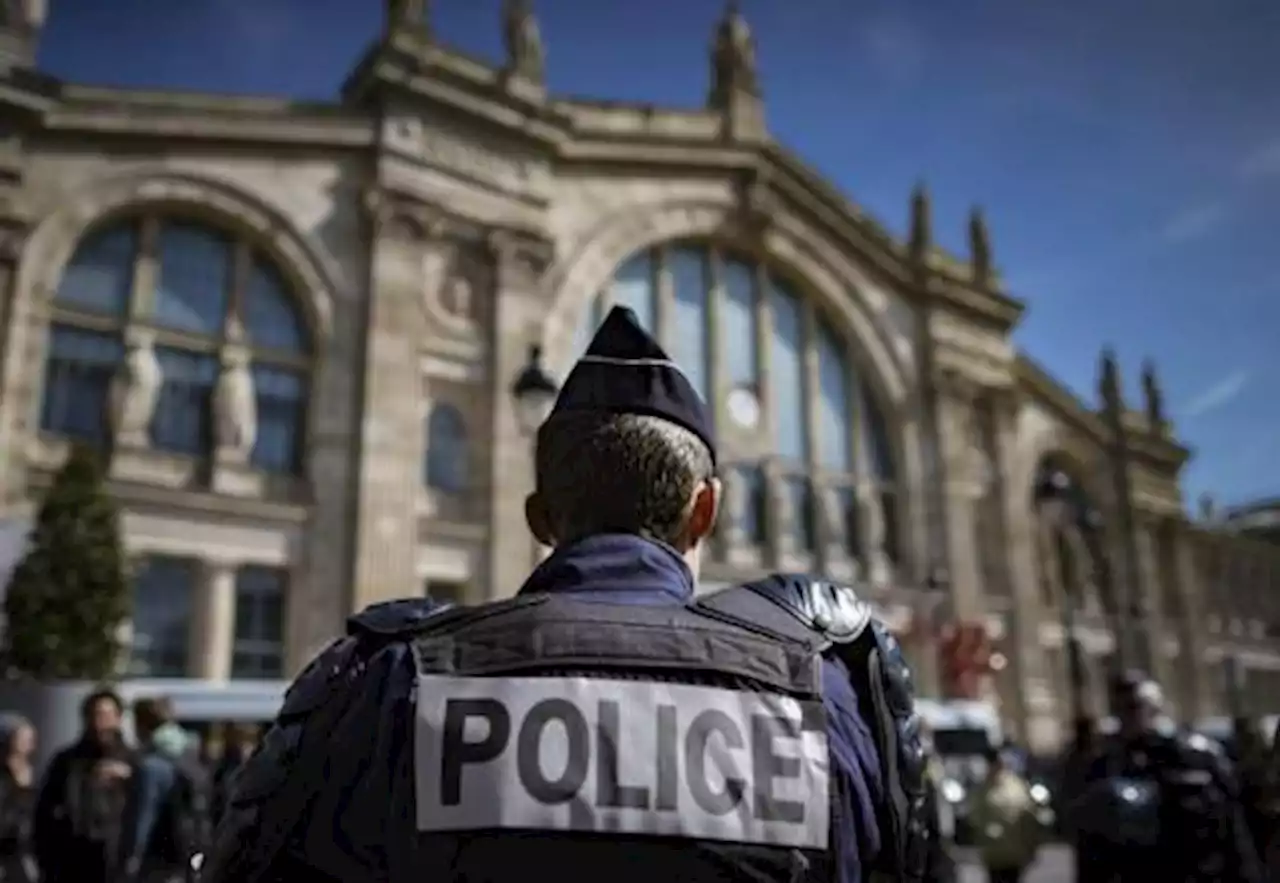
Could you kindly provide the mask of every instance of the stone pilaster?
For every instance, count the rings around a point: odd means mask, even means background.
[[[528,356],[529,343],[539,340],[543,305],[540,293],[540,279],[552,257],[551,243],[524,234],[495,230],[488,239],[493,265],[492,408],[490,478],[490,548],[487,584],[491,599],[514,595],[538,560],[525,518],[524,500],[534,488],[534,439],[522,433],[510,387]]]
[[[220,683],[229,680],[232,674],[233,648],[235,636],[236,600],[236,566],[231,563],[217,560],[204,562],[194,595],[188,647],[188,672],[190,676]]]
[[[1010,632],[1007,639],[1013,650],[1011,676],[1016,679],[1019,689],[1012,692],[1015,705],[1010,711],[1021,718],[1024,738],[1035,743],[1032,750],[1050,747],[1055,728],[1053,695],[1063,696],[1061,689],[1056,689],[1040,638],[1039,625],[1047,613],[1042,602],[1041,575],[1037,567],[1037,522],[1031,511],[1031,501],[1020,497],[1012,480],[1017,447],[1018,400],[1010,392],[994,398],[994,466],[1000,510],[1000,530],[1003,537],[1004,561],[1013,602]]]
[[[368,293],[363,389],[363,422],[360,435],[360,460],[356,512],[352,606],[357,610],[376,602],[418,593],[416,569],[418,529],[416,508],[423,438],[420,404],[422,382],[418,346],[424,330],[421,290],[426,252],[438,246],[444,229],[421,208],[401,203],[382,191],[368,195],[372,221],[371,270]]]
[[[1137,558],[1137,564],[1141,577],[1137,582],[1136,589],[1145,595],[1141,608],[1146,613],[1138,627],[1147,629],[1147,643],[1150,648],[1151,667],[1150,675],[1166,687],[1166,696],[1177,697],[1181,690],[1173,689],[1174,681],[1173,661],[1166,651],[1164,638],[1172,633],[1166,626],[1168,622],[1166,606],[1161,595],[1164,573],[1160,563],[1160,551],[1158,543],[1159,521],[1152,516],[1139,516],[1135,523]]]
[[[983,612],[980,564],[975,538],[973,477],[968,473],[972,450],[975,389],[966,379],[950,374],[939,377],[937,402],[939,434],[941,445],[939,464],[944,492],[943,520],[947,545],[954,613],[960,620],[977,619]]]
[[[1205,661],[1205,652],[1209,638],[1205,625],[1207,610],[1202,582],[1202,574],[1197,564],[1195,537],[1188,524],[1180,523],[1172,529],[1170,578],[1177,580],[1174,588],[1183,611],[1177,633],[1179,652],[1176,674],[1179,683],[1183,684],[1184,708],[1180,709],[1184,718],[1194,719],[1213,714],[1218,707],[1209,664]]]

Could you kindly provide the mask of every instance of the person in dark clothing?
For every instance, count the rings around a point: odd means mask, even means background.
[[[210,789],[209,778],[196,750],[195,738],[177,723],[168,699],[161,697],[137,700],[134,707],[135,730],[139,741],[139,755],[122,838],[121,880],[129,881],[166,881],[183,878],[190,873],[192,859],[207,847],[210,822],[208,793]]]
[[[13,716],[0,725],[0,747],[6,762],[0,770],[0,878],[7,883],[32,883],[39,878],[32,844],[32,828],[36,794],[35,787],[35,774],[32,759],[36,746],[36,734],[34,726],[24,718]]]
[[[227,801],[234,783],[234,777],[256,748],[259,736],[259,731],[256,725],[239,722],[226,724],[224,748],[213,769],[213,806],[214,818],[220,820],[225,812]]]
[[[120,735],[124,704],[117,694],[109,690],[98,690],[86,698],[81,708],[84,731],[81,739],[54,755],[37,799],[34,822],[34,844],[43,877],[58,883],[104,883],[111,880],[118,861],[121,829],[131,779],[134,773],[133,756]]]
[[[1217,745],[1202,736],[1164,732],[1159,725],[1164,700],[1158,685],[1141,672],[1128,672],[1112,684],[1112,704],[1120,724],[1119,733],[1102,741],[1071,810],[1078,835],[1077,855],[1079,883],[1145,883],[1149,880],[1176,880],[1182,883],[1259,883],[1263,880],[1260,862],[1246,826],[1234,773]]]
[[[872,877],[898,841],[878,823],[887,788],[880,753],[850,673],[809,630],[801,640],[701,606],[694,597],[722,498],[708,410],[687,379],[626,309],[615,307],[570,375],[536,441],[536,491],[525,503],[533,536],[554,549],[510,599],[466,608],[413,599],[376,605],[349,619],[348,634],[326,650],[290,688],[276,724],[242,771],[205,869],[207,883],[414,881],[508,883],[541,871],[567,883],[740,880],[762,883],[862,883]],[[858,603],[847,588],[802,576],[786,580],[790,602],[834,627]],[[909,708],[904,670],[893,697]]]

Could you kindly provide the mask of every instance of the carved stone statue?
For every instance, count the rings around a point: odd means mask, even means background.
[[[460,273],[456,273],[447,281],[444,293],[443,304],[445,308],[452,316],[469,321],[473,320],[473,286],[466,276]]]
[[[738,469],[731,469],[726,471],[723,479],[725,516],[724,521],[725,528],[724,535],[726,542],[731,546],[743,545],[745,538],[744,528],[747,506],[747,490],[745,478]]]
[[[718,31],[713,53],[713,91],[722,96],[733,90],[741,90],[756,94],[758,86],[755,47],[749,26],[741,13],[736,0],[731,0]]]
[[[224,352],[222,368],[214,393],[215,439],[219,458],[239,463],[246,463],[256,439],[256,404],[247,350],[237,347],[228,347]]]
[[[113,380],[111,392],[111,417],[117,440],[125,446],[143,447],[147,445],[148,430],[162,381],[161,371],[153,349],[153,340],[150,334],[134,332],[130,338],[125,356]]]
[[[538,24],[528,0],[507,0],[504,12],[504,41],[507,58],[507,72],[535,83],[542,83],[545,76],[545,51]]]
[[[820,509],[822,517],[822,528],[828,557],[847,558],[849,546],[848,527],[846,520],[844,492],[842,488],[831,487],[823,489],[820,498]]]
[[[387,19],[388,31],[401,27],[424,27],[428,25],[430,15],[429,0],[387,0]]]

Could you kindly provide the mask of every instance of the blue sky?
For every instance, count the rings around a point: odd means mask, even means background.
[[[743,6],[756,33],[770,125],[775,133],[892,229],[904,229],[909,190],[921,178],[932,188],[937,236],[948,247],[963,249],[966,211],[973,202],[987,209],[995,256],[1013,292],[1029,303],[1018,343],[1076,391],[1093,396],[1098,350],[1114,343],[1134,402],[1141,359],[1156,359],[1179,436],[1198,451],[1187,473],[1188,499],[1209,490],[1227,502],[1280,492],[1280,398],[1271,384],[1280,364],[1280,180],[1280,5],[1270,0],[1083,0],[1071,3],[989,0],[745,0]],[[378,0],[53,0],[40,63],[48,72],[75,81],[328,98],[380,24]],[[708,45],[721,0],[534,0],[548,46],[549,80],[557,92],[694,107],[706,97]],[[500,57],[499,0],[434,0],[440,37],[474,54]]]

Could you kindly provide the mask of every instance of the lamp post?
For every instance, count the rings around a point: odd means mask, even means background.
[[[534,344],[529,347],[527,361],[516,377],[511,387],[511,392],[515,403],[517,420],[522,434],[527,438],[532,438],[543,422],[547,419],[559,393],[559,385],[546,370],[543,363],[543,351],[540,345]]]
[[[544,367],[542,346],[534,344],[529,347],[527,360],[513,381],[511,388],[519,430],[526,441],[531,441],[552,410],[560,389],[559,385]],[[543,545],[534,537],[531,548],[532,561],[535,566],[544,558]],[[530,444],[530,472],[536,485],[536,464],[534,460],[535,450]]]
[[[1069,527],[1076,526],[1087,536],[1090,511],[1066,473],[1052,468],[1043,475],[1036,489],[1037,508],[1052,526],[1060,581],[1062,586],[1061,611],[1061,624],[1068,665],[1069,691],[1073,723],[1084,719],[1085,671],[1076,629],[1078,595],[1075,571],[1066,532]]]

